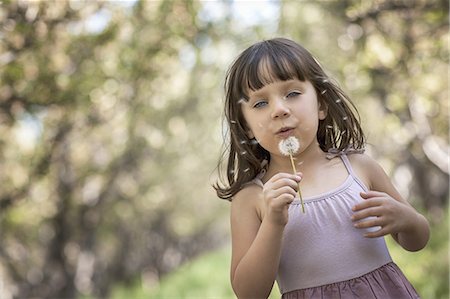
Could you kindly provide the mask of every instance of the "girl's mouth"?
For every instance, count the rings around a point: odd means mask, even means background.
[[[282,138],[286,138],[294,134],[294,128],[288,127],[284,127],[277,131],[276,135]]]

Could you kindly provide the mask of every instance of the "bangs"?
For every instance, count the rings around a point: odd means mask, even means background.
[[[247,63],[243,64],[241,72],[240,84],[236,86],[241,86],[239,93],[241,98],[248,100],[248,91],[255,91],[260,89],[266,85],[278,81],[283,81],[297,79],[304,82],[309,76],[307,75],[309,72],[301,58],[301,54],[295,49],[286,49],[286,45],[281,46],[264,42],[260,43],[262,44],[257,45],[248,58]]]

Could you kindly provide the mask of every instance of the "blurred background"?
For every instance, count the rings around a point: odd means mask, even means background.
[[[258,40],[279,36],[292,38],[310,50],[357,104],[369,142],[368,153],[380,161],[401,193],[428,218],[432,226],[432,237],[426,249],[416,253],[407,253],[387,238],[394,259],[424,298],[449,298],[448,209],[449,187],[449,69],[449,4],[447,0],[233,1],[67,1],[20,1],[2,0],[0,7],[0,298],[234,298],[229,281],[230,248],[228,215],[230,203],[217,198],[211,186],[217,177],[216,168],[223,140],[222,113],[224,75],[227,68],[240,51]],[[272,298],[280,297],[275,286]]]

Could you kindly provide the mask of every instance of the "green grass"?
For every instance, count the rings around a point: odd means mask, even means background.
[[[229,271],[230,257],[227,250],[221,250],[203,256],[185,265],[173,274],[169,276],[161,282],[160,286],[154,289],[149,292],[149,298],[206,298],[233,298],[233,293],[229,283]]]
[[[143,298],[158,299],[178,299],[182,298],[189,299],[219,299],[236,298],[232,290],[229,277],[230,255],[230,250],[228,247],[211,253],[206,254],[184,265],[173,273],[162,279],[159,285],[149,289],[144,287],[141,282],[130,288],[119,287],[115,289],[112,298],[115,299],[132,298],[137,299]],[[275,285],[270,298],[272,299],[280,297],[277,285]]]
[[[219,299],[236,298],[231,289],[229,277],[230,251],[228,247],[223,249],[204,255],[186,264],[160,281],[158,285],[151,288],[147,287],[141,282],[130,288],[118,287],[113,294],[113,299],[133,298],[138,299],[142,298],[159,299],[211,299],[215,298]],[[393,259],[399,266],[423,298],[444,299],[449,299],[449,282],[448,221],[448,217],[433,226],[431,239],[426,249],[415,253],[405,251],[389,238],[386,238]],[[270,298],[281,298],[276,283]]]

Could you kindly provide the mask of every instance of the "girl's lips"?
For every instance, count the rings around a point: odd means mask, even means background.
[[[280,130],[275,134],[278,136],[284,139],[294,134],[294,129],[292,128],[284,128]]]

